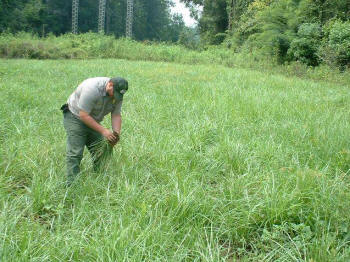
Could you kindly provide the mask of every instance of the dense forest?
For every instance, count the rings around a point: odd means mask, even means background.
[[[0,32],[8,32],[29,31],[41,35],[51,33],[58,35],[71,32],[72,6],[72,0],[0,0]],[[170,13],[170,6],[172,2],[168,0],[134,0],[134,28],[133,35],[136,40],[140,40],[177,41],[180,34],[185,27],[181,15],[174,15]],[[105,33],[112,34],[118,37],[125,36],[126,0],[106,0],[106,18]],[[79,0],[79,33],[92,32],[97,32],[98,24],[98,0]]]
[[[195,11],[195,6],[202,6],[203,10],[199,23],[202,42],[206,44],[224,44],[237,52],[245,52],[256,55],[260,54],[275,58],[277,62],[282,63],[292,61],[299,61],[309,65],[314,66],[325,63],[343,68],[350,65],[350,0],[223,0],[181,0]]]
[[[134,0],[134,11],[133,38],[137,40],[144,40],[176,42],[191,48],[198,48],[205,49],[210,46],[215,45],[232,50],[232,54],[237,53],[246,54],[255,58],[268,57],[273,61],[280,64],[298,61],[310,66],[316,66],[320,64],[327,64],[342,69],[350,67],[350,0],[180,0],[190,8],[193,16],[198,20],[198,28],[186,28],[181,15],[171,14],[170,7],[174,4],[172,0]],[[72,0],[0,0],[0,32],[10,32],[27,31],[32,32],[40,36],[50,34],[60,35],[71,32]],[[126,0],[107,0],[106,23],[105,30],[106,34],[120,37],[125,36]],[[90,32],[97,32],[98,0],[80,0],[79,25],[79,33]],[[198,29],[200,33],[200,38],[196,36]]]

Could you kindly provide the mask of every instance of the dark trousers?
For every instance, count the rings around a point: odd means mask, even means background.
[[[64,113],[64,119],[63,121],[67,136],[66,157],[67,170],[67,174],[68,184],[70,185],[74,180],[80,171],[80,164],[82,159],[85,146],[87,147],[92,156],[94,163],[94,168],[95,170],[99,168],[98,163],[99,163],[98,158],[96,152],[96,146],[101,142],[103,138],[101,134],[92,129],[83,123],[78,117],[74,115],[69,111]]]

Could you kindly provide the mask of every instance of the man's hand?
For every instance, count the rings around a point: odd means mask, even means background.
[[[120,138],[119,134],[117,132],[113,131],[113,135],[116,137],[116,140],[112,142],[110,140],[109,142],[111,146],[114,146],[119,142]]]
[[[116,143],[117,143],[119,139],[119,134],[117,137],[114,133],[107,129],[105,129],[102,134],[108,141],[113,147]]]
[[[120,139],[120,136],[118,132],[114,131],[113,132],[114,136],[115,134],[116,139],[116,143],[118,143]]]

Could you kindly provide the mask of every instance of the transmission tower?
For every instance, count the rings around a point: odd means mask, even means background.
[[[72,32],[73,34],[77,34],[78,32],[78,21],[79,5],[79,0],[73,0],[72,3]]]
[[[132,34],[133,16],[133,0],[127,0],[127,9],[126,26],[126,37],[132,38]]]
[[[106,0],[99,0],[99,9],[98,26],[98,32],[103,34],[104,32],[105,22],[106,6]]]

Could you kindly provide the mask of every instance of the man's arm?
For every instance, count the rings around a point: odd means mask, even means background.
[[[101,134],[110,142],[115,144],[117,141],[117,137],[109,130],[105,128],[97,122],[86,112],[82,110],[80,110],[79,113],[80,119],[88,126]]]
[[[120,114],[111,114],[111,116],[112,128],[114,132],[118,133],[119,136],[121,132],[121,129],[122,119]]]

